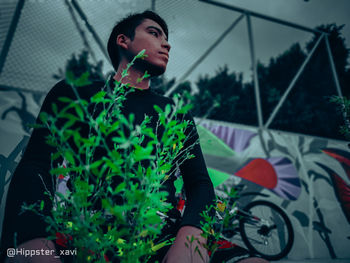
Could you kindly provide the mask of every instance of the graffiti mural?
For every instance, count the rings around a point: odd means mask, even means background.
[[[338,200],[341,205],[343,212],[350,225],[350,184],[346,183],[344,179],[330,168],[320,163],[316,163],[321,167],[327,172],[332,181],[334,191],[336,196]],[[341,164],[348,179],[350,180],[350,153],[339,149],[334,149],[331,148],[327,149],[323,149],[324,153],[334,158]]]
[[[201,144],[210,175],[217,191],[220,192],[224,187],[229,188],[239,184],[248,185],[247,191],[268,194],[267,198],[284,209],[292,221],[296,237],[294,247],[289,255],[291,259],[312,258],[349,258],[350,234],[350,154],[345,142],[325,139],[284,132],[268,130],[262,131],[252,127],[207,120],[197,120]],[[258,194],[249,200],[262,199]]]
[[[0,224],[2,226],[4,207],[7,192],[6,192],[14,171],[29,140],[29,136],[31,132],[31,128],[30,125],[35,123],[36,118],[34,112],[38,112],[44,95],[42,92],[24,92],[20,90],[0,88],[1,95],[0,130],[1,141],[0,156]]]

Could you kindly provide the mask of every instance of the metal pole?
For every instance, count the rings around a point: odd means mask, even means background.
[[[22,10],[25,2],[24,0],[19,0],[16,7],[10,26],[4,43],[1,51],[0,58],[0,75],[2,71],[5,63],[8,52],[18,24],[21,13]]]
[[[338,95],[342,101],[342,108],[343,116],[345,124],[348,129],[350,128],[350,122],[349,117],[345,108],[345,100],[343,96],[339,82],[338,77],[335,66],[332,53],[330,47],[329,43],[328,36],[326,36],[325,39],[327,51],[329,59],[331,66],[333,78],[335,83]]]
[[[177,82],[178,83],[180,83],[188,77],[203,60],[209,55],[212,51],[227,35],[240,21],[244,16],[242,13],[226,30],[225,30],[209,48],[205,51],[201,57],[194,62],[190,68],[186,71],[182,77],[181,76]],[[174,83],[173,87],[166,92],[165,96],[168,96],[179,86],[175,84]]]
[[[328,36],[325,36],[326,47],[327,49],[328,56],[330,63],[333,77],[336,87],[338,95],[338,96],[342,97],[342,93],[338,78],[338,77],[335,66],[332,53],[330,47],[328,39]]]
[[[254,41],[253,36],[251,23],[250,14],[248,13],[246,14],[248,30],[249,42],[251,58],[254,85],[257,113],[259,128],[262,128],[263,126],[262,110],[261,108],[260,95],[258,77],[256,60],[255,55]]]
[[[313,48],[304,61],[302,65],[297,73],[292,80],[284,94],[282,96],[279,102],[275,108],[274,109],[265,125],[265,128],[268,128],[271,123],[282,105],[287,97],[291,90],[294,86],[296,82],[299,78],[305,67],[309,61],[319,44],[322,39],[325,35],[326,34],[321,34],[321,35],[317,41]]]
[[[151,0],[151,10],[154,11],[155,11],[156,1],[157,0]]]
[[[93,36],[99,47],[102,52],[108,60],[110,60],[106,50],[105,46],[97,34],[94,29],[90,24],[86,16],[79,5],[76,0],[71,0],[71,2],[73,6],[76,10],[79,15],[84,22],[87,28]]]
[[[305,31],[313,33],[326,33],[326,32],[315,29],[314,29],[307,27],[291,22],[276,18],[271,16],[263,15],[263,14],[252,11],[234,6],[210,0],[199,0],[199,1],[214,5],[228,9],[242,13],[248,13],[252,16],[260,18],[281,24],[287,26],[299,29]]]
[[[94,62],[97,64],[97,62],[98,62],[94,52],[90,45],[85,33],[85,32],[80,26],[77,18],[71,5],[69,0],[65,0],[65,2],[71,15],[73,21],[82,39],[84,45],[90,54]]]

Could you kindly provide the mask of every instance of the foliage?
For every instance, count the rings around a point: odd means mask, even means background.
[[[212,205],[202,212],[202,216],[203,220],[201,223],[203,232],[202,236],[208,240],[207,244],[205,246],[210,256],[210,260],[212,260],[215,253],[220,246],[218,241],[223,239],[223,233],[233,231],[236,226],[237,222],[235,221],[237,209],[236,211],[235,207],[236,205],[235,200],[238,200],[239,194],[238,190],[233,186],[229,191],[225,185],[224,187],[224,192],[226,197],[217,197],[217,201],[215,205]],[[212,212],[215,211],[215,213]]]
[[[74,77],[78,78],[82,75],[88,73],[90,81],[91,80],[97,81],[100,80],[104,80],[103,71],[102,73],[103,62],[102,60],[100,61],[96,64],[90,62],[89,59],[89,52],[86,50],[82,50],[78,55],[72,54],[70,59],[67,62],[64,70],[60,68],[57,73],[53,75],[53,78],[57,80],[61,80],[61,79],[65,78],[65,72],[69,72],[73,73]]]
[[[179,163],[193,157],[188,151],[194,146],[183,147],[188,139],[184,133],[193,124],[187,121],[180,121],[182,116],[191,108],[175,95],[173,105],[168,104],[164,109],[154,106],[159,115],[156,131],[149,127],[150,117],[146,115],[141,124],[134,124],[134,115],[125,116],[120,112],[127,95],[135,89],[118,81],[112,93],[102,90],[91,97],[90,102],[80,98],[76,87],[89,85],[90,72],[84,72],[79,78],[69,69],[66,73],[66,80],[72,87],[77,99],[63,97],[58,99],[66,105],[63,109],[57,108],[56,103],[52,105],[53,115],[45,113],[40,114],[41,126],[51,130],[47,142],[58,150],[52,155],[52,162],[63,159],[66,165],[52,167],[51,172],[54,181],[60,176],[69,176],[72,187],[65,193],[47,193],[54,204],[52,216],[45,216],[54,239],[58,233],[65,238],[65,245],[71,248],[77,248],[77,262],[105,262],[107,256],[111,260],[116,257],[122,262],[143,262],[156,250],[162,246],[152,243],[159,234],[164,223],[156,213],[166,213],[171,206],[166,201],[167,192],[160,188],[174,170],[172,166],[174,158]],[[122,78],[127,77],[129,69],[136,59],[143,59],[144,51],[135,57],[122,74]],[[30,209],[40,214],[44,207],[42,202],[36,207],[28,206],[24,209]],[[82,136],[78,123],[87,124],[88,136]],[[104,151],[104,158],[95,159],[95,153]],[[158,136],[157,130],[161,126],[164,130],[162,136]],[[115,185],[116,180],[121,183]],[[101,111],[95,110],[102,107]]]
[[[194,96],[193,102],[194,106],[194,111],[195,116],[202,117],[206,114],[209,119],[223,120],[222,121],[238,122],[253,125],[257,123],[256,118],[255,103],[253,91],[253,87],[250,85],[244,85],[243,83],[242,74],[230,73],[229,74],[227,66],[225,66],[217,71],[215,76],[211,77],[207,75],[200,77],[196,84],[199,91]]]

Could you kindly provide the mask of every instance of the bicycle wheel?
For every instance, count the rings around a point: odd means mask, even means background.
[[[268,201],[262,200],[250,202],[243,210],[248,214],[241,216],[239,224],[242,240],[250,251],[257,254],[268,260],[277,260],[286,256],[290,251],[292,247],[294,239],[294,234],[291,222],[283,210],[276,205]]]

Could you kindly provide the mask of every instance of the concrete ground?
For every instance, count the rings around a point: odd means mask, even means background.
[[[300,259],[298,260],[284,259],[277,261],[271,261],[271,263],[305,263],[303,262],[308,263],[350,263],[350,258],[348,259],[311,259]],[[232,263],[235,261],[227,261],[227,263]]]
[[[308,263],[350,263],[350,257],[346,259],[329,259],[325,258],[317,259],[289,259],[287,258],[276,261],[271,261],[271,263],[305,263],[303,262]],[[230,241],[244,248],[246,248],[245,246],[239,238],[238,238],[230,240]],[[234,263],[234,260],[230,260],[232,261],[227,261],[227,263]]]
[[[348,259],[312,259],[296,260],[292,260],[284,259],[279,261],[275,261],[275,262],[282,263],[301,263],[305,262],[310,263],[350,263],[350,258]]]

